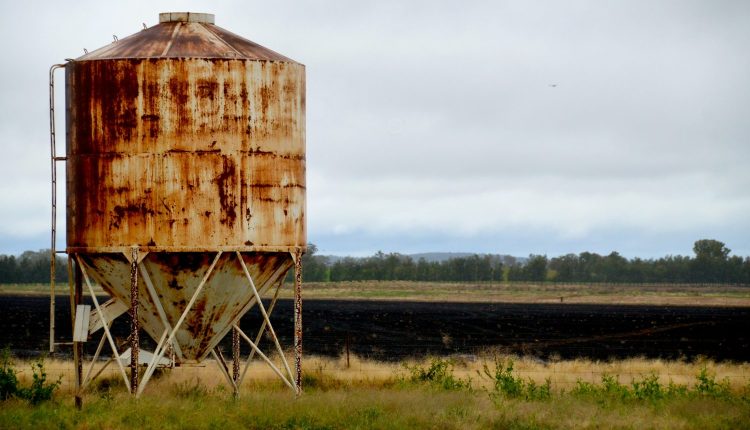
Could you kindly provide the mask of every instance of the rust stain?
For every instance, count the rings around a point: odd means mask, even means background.
[[[151,252],[143,259],[170,324],[176,323],[214,258],[215,250],[233,246],[240,250],[259,289],[267,288],[292,266],[290,253],[306,245],[305,66],[209,23],[161,23],[74,60],[66,68],[67,174],[67,246],[79,250],[93,277],[112,297],[129,304],[129,264],[123,254],[111,250],[135,247]],[[233,321],[249,309],[254,298],[234,254],[225,252],[176,336],[185,359],[202,360],[230,329]],[[150,337],[158,339],[164,328],[143,279],[137,280],[140,310],[137,319]],[[274,252],[249,252],[273,248]],[[197,248],[204,252],[185,252]]]
[[[69,125],[68,148],[68,246],[77,248],[126,247],[137,245],[148,251],[149,246],[184,248],[195,244],[197,238],[204,247],[245,246],[247,242],[291,249],[306,244],[305,216],[304,67],[298,64],[202,58],[125,59],[78,60],[66,71],[69,94],[67,105]],[[197,218],[192,214],[212,214]]]

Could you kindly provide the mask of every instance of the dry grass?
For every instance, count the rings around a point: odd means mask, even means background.
[[[747,428],[750,421],[750,402],[747,397],[750,369],[748,364],[716,363],[709,361],[690,362],[637,359],[608,362],[595,362],[584,360],[541,362],[530,358],[504,357],[514,359],[518,375],[538,381],[551,378],[555,395],[549,400],[529,400],[493,397],[483,389],[489,382],[477,376],[484,364],[494,364],[494,356],[454,358],[454,376],[472,380],[472,389],[444,390],[429,386],[403,383],[409,373],[405,366],[429,366],[429,360],[416,360],[405,363],[382,363],[352,357],[348,368],[345,359],[310,357],[305,360],[306,392],[297,399],[263,363],[253,363],[239,400],[233,400],[221,373],[212,361],[202,366],[186,366],[167,371],[154,380],[141,400],[134,400],[125,391],[117,370],[110,369],[85,393],[83,410],[79,412],[73,406],[71,389],[72,362],[47,360],[49,376],[62,375],[64,385],[55,400],[33,407],[20,400],[5,401],[0,409],[0,428],[157,428],[161,429],[206,428],[346,429],[351,428],[398,429],[409,428],[474,429],[496,428],[539,429],[558,428],[567,429],[611,428],[668,429]],[[736,398],[682,397],[656,402],[589,398],[569,394],[568,384],[578,379],[598,382],[601,374],[619,374],[625,383],[629,375],[657,374],[666,381],[693,383],[695,376],[704,366],[719,379],[728,377]],[[26,384],[30,375],[27,370],[20,377]],[[28,369],[30,363],[19,363],[18,370]]]
[[[634,379],[653,374],[658,375],[660,382],[666,385],[670,382],[691,387],[695,382],[695,377],[704,366],[717,380],[727,380],[733,390],[738,392],[750,386],[750,363],[715,362],[711,360],[681,361],[636,358],[612,361],[570,360],[553,360],[545,362],[529,357],[497,356],[504,360],[513,359],[515,373],[524,379],[530,379],[539,384],[549,378],[553,389],[558,392],[572,389],[578,381],[600,383],[602,375],[618,376],[620,383],[628,384]],[[351,355],[348,368],[345,358],[308,357],[303,361],[307,382],[321,388],[380,388],[393,386],[397,381],[408,373],[408,367],[427,366],[431,359],[409,360],[396,363],[387,363],[364,359]],[[171,387],[198,383],[209,391],[227,385],[223,375],[213,360],[207,360],[199,365],[187,365],[159,372],[149,384],[146,394],[155,394]],[[488,389],[492,382],[482,376],[484,365],[493,366],[495,355],[458,356],[451,359],[454,376],[463,379],[470,379],[474,389]],[[253,361],[247,374],[241,390],[273,389],[283,390],[287,389],[272,370],[263,362]],[[50,381],[62,377],[61,393],[72,393],[74,375],[71,361],[47,360],[45,364]],[[112,363],[99,378],[119,384],[122,378],[117,367]],[[29,383],[31,376],[31,362],[16,363],[21,383]],[[283,370],[280,359],[272,356],[274,362]],[[96,370],[102,364],[97,363]]]

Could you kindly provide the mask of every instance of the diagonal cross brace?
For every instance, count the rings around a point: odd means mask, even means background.
[[[275,292],[272,300],[269,306],[268,311],[269,317],[273,311],[278,299],[279,293],[283,284],[283,277],[279,282]],[[239,379],[238,386],[243,381],[246,374],[250,366],[250,364],[255,354],[254,348],[250,353],[246,361],[245,367]],[[257,346],[266,328],[267,322],[264,320],[256,336],[255,343]]]
[[[291,379],[294,379],[294,377],[281,347],[274,329],[270,322],[268,314],[262,302],[253,280],[244,261],[240,252],[236,251],[237,256],[255,297],[259,308],[277,349],[283,364]]]
[[[296,392],[296,390],[294,386],[273,363],[243,331],[236,325],[233,327],[236,328],[241,336],[251,347],[268,365],[287,386]]]
[[[105,333],[116,359],[118,365],[128,391],[130,391],[130,383],[120,360],[120,356],[110,332],[109,325],[97,299],[90,281],[85,265],[82,264],[78,255],[75,255],[76,262],[80,268],[92,299],[103,325]]]
[[[140,396],[144,389],[155,368],[155,363],[158,363],[161,359],[166,351],[166,345],[172,343],[177,332],[180,327],[189,313],[202,290],[213,271],[223,252],[219,251],[192,296],[185,309],[167,337],[166,342],[160,341],[156,349],[153,361],[150,363],[151,369],[147,368],[147,372],[144,376],[144,379],[140,385],[136,397]]]

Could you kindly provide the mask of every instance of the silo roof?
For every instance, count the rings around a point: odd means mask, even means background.
[[[79,57],[75,61],[118,59],[167,58],[181,58],[234,59],[274,61],[297,63],[291,59],[213,24],[213,14],[186,13],[161,13],[159,24],[148,28]]]

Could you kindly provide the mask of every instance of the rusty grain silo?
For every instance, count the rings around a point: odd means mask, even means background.
[[[93,281],[98,282],[113,299],[110,308],[130,308],[135,297],[136,321],[156,342],[175,326],[172,342],[179,361],[196,363],[204,359],[257,300],[248,278],[261,293],[282,280],[306,247],[305,128],[305,66],[215,25],[213,14],[161,13],[158,24],[65,63],[67,146],[67,251]]]

